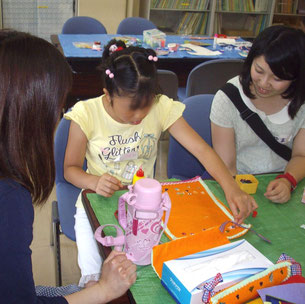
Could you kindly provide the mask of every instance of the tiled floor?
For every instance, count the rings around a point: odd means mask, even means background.
[[[42,207],[35,208],[35,212],[34,229],[33,233],[34,237],[32,245],[32,255],[33,271],[35,283],[37,285],[55,286],[55,260],[53,252],[53,247],[50,246],[51,234],[51,209],[52,201],[56,199],[55,188],[46,204]],[[80,277],[80,271],[77,264],[77,250],[75,242],[62,235],[61,238],[61,243],[62,273],[63,285],[73,284],[77,284]],[[168,140],[163,140],[159,142],[159,150],[156,168],[156,179],[163,180],[167,178],[166,170],[167,164]]]

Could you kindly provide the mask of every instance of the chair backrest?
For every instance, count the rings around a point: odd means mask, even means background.
[[[159,69],[161,70],[157,70],[158,78],[158,83],[160,87],[161,91],[161,93],[175,100],[177,100],[178,85],[178,79],[177,75],[173,72],[168,70],[163,70]]]
[[[64,163],[65,153],[69,132],[70,124],[70,120],[66,120],[65,118],[62,118],[55,133],[54,151],[56,174],[55,180],[56,188],[56,192],[58,204],[58,210],[61,228],[63,233],[70,239],[76,241],[75,236],[74,225],[75,221],[74,216],[76,212],[75,204],[78,196],[81,190],[65,180],[64,175]],[[86,163],[85,161],[83,168],[86,171]]]
[[[103,24],[99,21],[94,18],[85,16],[76,16],[69,18],[64,24],[62,30],[62,34],[107,34],[107,31]]]
[[[117,34],[127,35],[129,34],[138,35],[142,35],[144,30],[153,29],[157,28],[155,24],[149,20],[141,17],[129,17],[124,19],[120,22],[120,23],[117,30]]]
[[[227,81],[241,73],[244,61],[241,59],[217,59],[204,62],[193,68],[189,75],[187,80],[186,91],[186,98],[194,95],[203,94],[215,94]]]
[[[210,121],[209,116],[212,102],[214,95],[208,94],[202,94],[186,98],[183,102],[186,106],[183,116],[190,126],[212,147]],[[169,143],[168,163],[167,168],[168,178],[173,178],[188,179],[197,176],[202,176],[206,170],[196,158],[171,136]]]

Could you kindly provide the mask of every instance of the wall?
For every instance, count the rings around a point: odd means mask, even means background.
[[[125,18],[131,16],[138,16],[139,12],[140,0],[78,0],[78,16],[89,16],[95,18],[100,21],[106,27],[108,34],[115,34],[118,26],[121,21]]]
[[[2,1],[0,0],[0,30],[2,27]]]

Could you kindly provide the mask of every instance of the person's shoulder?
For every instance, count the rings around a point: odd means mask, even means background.
[[[17,197],[23,196],[24,197],[31,198],[29,191],[20,184],[17,182],[11,179],[7,179],[5,178],[0,180],[0,193],[1,193],[0,197],[3,198],[4,196]]]
[[[26,210],[30,210],[31,213],[33,207],[32,202],[31,194],[28,190],[17,182],[11,179],[0,179],[0,208],[2,211],[2,213],[9,213],[13,212],[16,215],[16,211],[27,212]]]
[[[303,104],[298,111],[296,117],[298,120],[305,120],[305,104]]]
[[[155,106],[160,108],[161,107],[169,107],[183,105],[180,101],[173,100],[173,99],[167,96],[162,94],[158,94],[157,96],[156,94],[155,105]]]
[[[102,96],[97,97],[86,100],[79,101],[69,110],[63,115],[67,119],[74,119],[72,120],[85,119],[92,118],[92,116],[99,115],[102,110],[101,104],[102,102]]]

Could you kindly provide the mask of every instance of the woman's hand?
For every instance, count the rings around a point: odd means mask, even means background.
[[[232,212],[234,219],[235,223],[241,224],[255,209],[259,207],[254,199],[254,198],[240,189],[236,183],[236,187],[230,189],[229,193],[226,192],[226,198]]]
[[[105,197],[111,197],[114,193],[114,192],[123,188],[123,186],[121,182],[116,178],[107,173],[105,173],[100,177],[98,179],[95,188],[95,192]]]
[[[136,265],[126,258],[126,254],[122,252],[112,251],[106,260],[104,261],[102,269],[102,274],[101,278],[98,283],[100,286],[104,295],[106,296],[107,302],[119,297],[125,293],[136,280]]]
[[[290,199],[291,195],[291,185],[289,181],[287,179],[283,178],[279,178],[279,179],[272,180],[267,187],[265,194],[264,193],[265,197],[275,203],[285,203]]]

